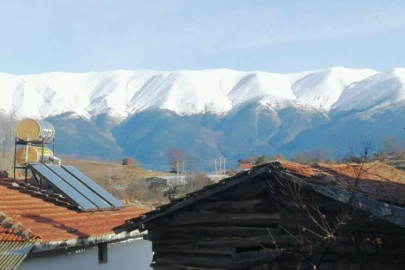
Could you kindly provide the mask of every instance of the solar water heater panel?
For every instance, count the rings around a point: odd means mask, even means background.
[[[92,190],[105,200],[117,208],[125,207],[125,204],[124,204],[119,200],[108,192],[103,188],[96,183],[91,179],[85,175],[83,173],[73,166],[67,166],[63,165],[62,167],[67,171]]]
[[[80,193],[62,179],[47,167],[42,164],[28,164],[28,166],[33,172],[37,174],[46,181],[61,192],[64,196],[71,200],[79,206],[84,210],[97,210],[97,206],[91,202]]]
[[[85,197],[99,208],[102,209],[110,208],[113,206],[104,200],[97,194],[92,190],[88,188],[88,187],[78,180],[68,172],[61,167],[56,165],[46,165],[47,167],[62,179],[70,185]]]

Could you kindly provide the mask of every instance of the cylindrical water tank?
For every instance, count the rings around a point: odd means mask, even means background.
[[[18,138],[24,141],[43,141],[47,143],[51,142],[55,134],[55,130],[52,124],[48,122],[39,120],[29,119],[24,119],[19,122],[16,129],[16,133]]]
[[[50,149],[46,148],[32,146],[28,145],[30,146],[24,146],[18,149],[16,153],[16,161],[18,165],[25,165],[26,162],[31,163],[37,163],[42,161],[42,153],[44,157],[44,161],[46,161],[53,156],[53,152]],[[27,151],[28,155],[26,156]]]

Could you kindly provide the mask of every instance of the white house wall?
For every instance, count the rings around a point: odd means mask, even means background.
[[[98,249],[97,247],[76,251],[69,251],[65,250],[58,252],[49,252],[33,253],[28,256],[17,270],[83,270],[101,269],[124,270],[147,270],[151,269],[149,266],[152,260],[152,243],[146,240],[132,240],[128,242],[109,244],[108,247],[108,263],[104,264],[99,264],[98,259]]]

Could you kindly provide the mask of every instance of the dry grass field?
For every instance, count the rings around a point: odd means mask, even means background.
[[[118,163],[105,162],[101,161],[79,160],[67,159],[63,159],[63,165],[72,165],[76,167],[88,176],[100,184],[104,186],[117,185],[127,185],[133,181],[146,179],[152,177],[167,175],[170,175],[170,173],[161,172],[148,170],[135,166],[122,165]]]
[[[136,202],[137,204],[146,203],[146,207],[150,205],[156,206],[166,202],[167,198],[163,198],[162,194],[161,194],[148,190],[143,183],[143,180],[151,177],[155,177],[167,175],[171,175],[170,173],[147,170],[136,166],[122,165],[118,163],[86,160],[68,159],[63,159],[63,165],[73,165],[117,197],[121,199],[127,200],[133,203]]]

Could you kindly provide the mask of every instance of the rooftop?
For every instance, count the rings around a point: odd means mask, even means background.
[[[353,163],[343,164],[330,164],[320,163],[314,166],[305,165],[289,162],[282,162],[282,167],[286,170],[301,177],[305,178],[310,182],[317,184],[333,184],[345,190],[353,191],[365,195],[370,198],[400,206],[405,206],[405,172],[396,169],[379,161],[360,164]]]
[[[113,228],[124,223],[126,220],[137,217],[148,211],[143,209],[138,209],[129,206],[119,210],[91,212],[80,212],[74,206],[44,194],[39,194],[29,190],[21,182],[6,178],[0,178],[0,242],[20,242],[32,239],[39,239],[42,243],[57,242],[61,243],[73,240],[94,238],[114,235]]]
[[[202,189],[186,195],[184,198],[173,200],[168,204],[160,206],[159,208],[142,215],[142,218],[135,218],[129,221],[124,225],[117,228],[117,231],[130,231],[138,228],[143,223],[183,208],[191,204],[228,189],[251,180],[255,177],[274,177],[277,179],[281,177],[315,191],[333,199],[346,203],[369,212],[376,216],[387,220],[401,226],[405,227],[405,223],[403,219],[405,212],[405,173],[381,162],[375,162],[359,164],[318,164],[314,166],[310,166],[291,162],[273,162],[253,167],[252,170],[239,173],[234,176],[205,187]],[[353,196],[354,200],[350,199]]]
[[[239,164],[239,167],[243,169],[248,170],[252,169],[255,165],[250,163],[243,163]]]

